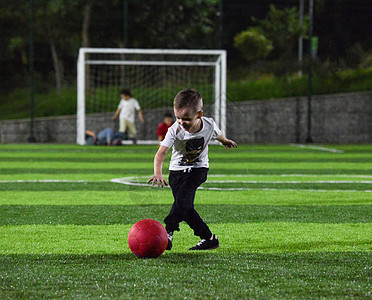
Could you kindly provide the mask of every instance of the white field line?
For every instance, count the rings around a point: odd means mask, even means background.
[[[209,182],[214,183],[245,183],[256,184],[260,183],[271,184],[284,184],[288,183],[293,184],[307,183],[311,183],[328,184],[328,183],[333,184],[342,183],[340,184],[347,183],[357,183],[368,184],[372,184],[372,181],[337,181],[333,180],[329,181],[246,181],[230,180],[222,181],[214,180]]]
[[[208,178],[212,177],[216,178],[223,177],[337,177],[358,178],[372,178],[372,175],[360,175],[352,174],[348,175],[342,174],[322,174],[318,175],[312,174],[276,174],[272,175],[268,174],[210,174],[212,175],[208,175]],[[137,179],[141,179],[152,178],[152,174],[147,176],[139,176],[125,177],[126,178]],[[261,182],[263,181],[258,181]]]
[[[82,180],[1,180],[0,183],[86,183],[90,181]]]
[[[284,189],[264,188],[222,188],[212,187],[208,188],[202,187],[197,188],[199,189],[206,190],[225,191],[252,191],[256,190],[265,191],[299,191],[308,192],[306,191],[315,192],[367,192],[372,193],[372,190],[331,190],[311,189]]]
[[[304,191],[335,192],[372,192],[372,190],[329,190],[307,189],[286,189],[264,188],[229,188],[207,187],[199,187],[198,189],[204,190],[227,191],[246,191],[255,190],[272,191],[276,191],[280,190],[281,191],[285,190],[290,191]],[[140,178],[144,178],[144,176],[140,177],[131,177],[111,179],[110,181],[116,183],[132,186],[137,186],[150,187],[153,185],[144,183],[140,183],[138,179]],[[265,183],[277,183],[274,181],[270,182]],[[358,182],[352,181],[350,183],[356,183]],[[213,183],[216,181],[212,181],[209,183]],[[296,183],[304,183],[299,181]],[[134,179],[138,182],[133,182]],[[236,181],[237,183],[242,182],[240,181]],[[289,182],[282,182],[285,183],[291,183]],[[261,183],[258,180],[257,183]],[[221,181],[223,183],[225,182]],[[154,185],[156,187],[158,186]]]
[[[277,190],[286,191],[292,191],[333,192],[372,192],[372,190],[330,190],[308,189],[286,189],[264,188],[229,188],[207,187],[199,187],[199,189],[204,190],[227,191],[248,191],[252,190],[273,191],[279,191]],[[252,184],[261,183],[271,184],[282,183],[298,184],[305,183],[327,183],[331,184],[336,183],[356,183],[371,184],[372,181],[239,181],[229,180],[227,181],[210,181],[210,183],[254,183]],[[0,182],[1,183],[82,183],[95,182],[97,181],[75,180],[8,180],[4,180]],[[139,181],[140,178],[150,178],[150,176],[141,176],[137,177],[132,177],[118,178],[110,180],[110,182],[133,186],[142,186],[151,187],[151,184],[141,183]],[[220,176],[227,176],[225,175],[217,175]],[[138,181],[133,183],[133,180]]]
[[[340,150],[329,148],[318,146],[312,145],[294,144],[290,144],[290,146],[295,147],[316,150],[328,152],[337,153],[343,153],[346,151]]]
[[[372,178],[372,175],[360,175],[352,174],[348,175],[344,174],[296,174],[272,174],[274,175],[268,174],[228,174],[230,175],[224,174],[210,174],[212,175],[208,175],[208,177],[248,177],[252,176],[257,177],[338,177],[359,178]]]

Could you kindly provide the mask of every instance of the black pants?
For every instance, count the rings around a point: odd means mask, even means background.
[[[169,183],[172,189],[174,200],[174,202],[169,214],[164,221],[165,222],[167,231],[179,231],[179,222],[185,221],[193,230],[195,235],[199,236],[203,239],[209,239],[212,235],[212,234],[209,228],[199,215],[194,208],[194,201],[196,190],[202,183],[206,181],[207,177],[208,168],[194,168],[184,171],[170,171],[169,178]]]

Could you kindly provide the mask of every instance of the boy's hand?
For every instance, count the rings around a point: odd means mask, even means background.
[[[237,148],[237,146],[236,142],[235,142],[232,140],[226,139],[222,144],[224,145],[226,149],[230,149],[231,147],[236,148]]]
[[[217,140],[222,143],[221,144],[225,146],[226,149],[230,149],[232,147],[237,148],[237,145],[235,141],[228,139],[222,135],[218,138],[217,139]]]
[[[164,178],[162,177],[164,176],[159,175],[155,175],[146,183],[151,183],[152,181],[152,185],[153,187],[156,183],[158,187],[160,187],[160,183],[162,188],[165,186],[169,186],[168,185]]]

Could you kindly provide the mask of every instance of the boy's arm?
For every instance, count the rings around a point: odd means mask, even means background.
[[[120,112],[120,108],[118,108],[115,113],[113,117],[112,118],[114,121],[116,119]]]
[[[152,183],[153,187],[156,183],[158,186],[164,187],[164,185],[168,185],[164,178],[163,179],[162,170],[162,166],[169,148],[164,146],[160,146],[155,156],[154,163],[154,175],[147,183],[153,182]]]
[[[93,137],[93,142],[95,143],[97,139],[96,134],[95,132],[90,130],[86,130],[85,134]]]
[[[216,139],[218,140],[218,141],[222,143],[225,147],[226,149],[230,149],[232,147],[237,148],[237,144],[232,140],[228,139],[223,135],[222,135]]]
[[[138,114],[141,122],[143,123],[144,121],[143,117],[142,110],[138,110]]]

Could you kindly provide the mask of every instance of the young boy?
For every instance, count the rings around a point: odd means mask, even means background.
[[[216,125],[213,119],[204,117],[202,109],[203,104],[201,95],[195,89],[184,89],[177,94],[174,100],[174,113],[177,121],[170,127],[155,156],[154,163],[154,175],[148,182],[163,187],[167,184],[162,175],[162,168],[165,157],[170,147],[173,147],[172,155],[170,165],[169,183],[172,189],[174,202],[169,214],[165,219],[166,228],[168,235],[168,241],[167,250],[172,249],[173,231],[179,231],[179,223],[185,221],[193,230],[195,235],[201,238],[200,242],[188,250],[207,250],[219,247],[219,241],[199,215],[194,208],[194,199],[197,188],[207,179],[207,173],[209,169],[208,154],[208,143],[213,139],[220,141],[226,148],[237,147],[235,142],[224,137],[222,132]]]
[[[133,98],[130,91],[124,88],[120,93],[121,100],[115,113],[112,119],[115,120],[119,114],[120,126],[118,131],[124,133],[128,127],[128,129],[130,138],[133,139],[133,143],[136,144],[136,130],[134,120],[135,122],[135,111],[137,110],[141,122],[144,122],[142,111],[140,106],[137,100]]]

